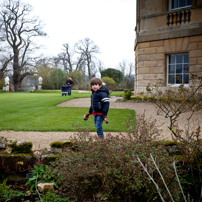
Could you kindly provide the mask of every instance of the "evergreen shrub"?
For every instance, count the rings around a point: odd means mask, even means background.
[[[132,95],[134,94],[128,89],[125,89],[124,92],[124,100],[130,100]]]

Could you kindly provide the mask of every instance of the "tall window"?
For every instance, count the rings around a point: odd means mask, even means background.
[[[181,83],[188,84],[189,82],[189,54],[187,53],[183,53],[185,54],[178,54],[168,55],[168,84],[174,85],[178,85],[183,84]]]
[[[191,0],[169,0],[169,9],[172,10],[180,8],[187,7],[191,6]]]

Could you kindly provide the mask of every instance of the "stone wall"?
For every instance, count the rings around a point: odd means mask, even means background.
[[[136,39],[134,48],[135,52],[135,92],[140,92],[145,91],[148,83],[152,85],[159,81],[160,78],[167,84],[167,54],[189,53],[189,69],[191,73],[196,73],[200,76],[202,76],[202,26],[202,20],[201,16],[202,8],[202,0],[196,0],[192,1],[192,5],[174,10],[169,9],[169,0],[137,0],[136,13]]]
[[[197,74],[202,77],[202,35],[199,36],[186,37],[180,38],[163,40],[155,41],[148,42],[138,43],[135,50],[135,77],[136,75],[135,84],[135,92],[142,92],[146,90],[146,86],[149,82],[152,85],[156,84],[160,78],[163,82],[167,83],[167,54],[189,53],[189,72]]]

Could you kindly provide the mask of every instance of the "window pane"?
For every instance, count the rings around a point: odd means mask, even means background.
[[[176,84],[181,84],[182,82],[182,75],[178,74],[177,76],[176,74]]]
[[[171,9],[174,9],[187,6],[191,6],[191,0],[170,0],[171,2]]]
[[[189,63],[189,54],[184,54],[184,63]]]
[[[184,77],[184,83],[188,84],[189,82],[189,74],[185,74]]]
[[[181,54],[177,55],[176,56],[176,63],[182,63],[183,55]]]
[[[170,84],[174,84],[175,82],[174,75],[169,75],[168,82]]]
[[[179,0],[179,7],[184,7],[186,2],[185,0]]]
[[[180,64],[181,65],[176,65],[176,73],[182,73],[182,65]]]
[[[172,7],[171,5],[172,9],[173,9],[178,7],[177,3],[179,2],[176,0],[172,0]]]
[[[187,5],[191,5],[191,0],[187,0]]]
[[[169,68],[169,73],[175,73],[175,65],[170,65]]]
[[[189,64],[184,64],[184,73],[189,73]]]
[[[180,84],[184,83],[188,84],[189,82],[189,54],[187,53],[183,53],[185,54],[173,54],[168,56],[168,84]]]
[[[171,55],[170,54],[169,59],[170,64],[175,64],[175,55]]]

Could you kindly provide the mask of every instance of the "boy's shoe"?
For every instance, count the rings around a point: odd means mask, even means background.
[[[98,137],[104,139],[104,135],[102,135],[98,134]]]

